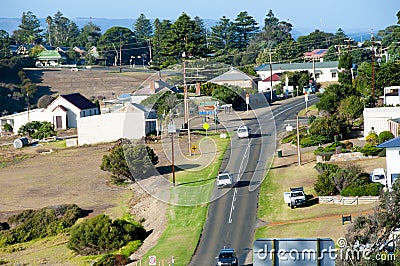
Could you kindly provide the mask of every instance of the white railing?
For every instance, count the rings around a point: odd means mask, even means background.
[[[352,197],[332,196],[319,196],[318,199],[320,204],[332,204],[351,205],[368,204],[372,203],[380,201],[379,200],[379,196],[372,196]]]

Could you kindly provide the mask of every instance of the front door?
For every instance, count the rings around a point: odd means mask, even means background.
[[[62,129],[62,116],[56,116],[56,129]]]

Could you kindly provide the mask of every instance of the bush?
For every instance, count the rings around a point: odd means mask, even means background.
[[[56,134],[55,130],[54,132],[54,127],[50,122],[46,121],[41,122],[39,121],[33,121],[27,123],[19,128],[18,133],[20,135],[27,135],[35,139],[41,139],[53,136],[57,135]]]
[[[374,145],[378,144],[378,138],[379,138],[377,134],[373,132],[371,133],[370,133],[366,136],[365,140],[367,144],[372,145]]]
[[[300,143],[301,147],[308,147],[315,146],[329,142],[332,140],[330,137],[321,135],[308,135],[310,136],[303,137],[300,139]]]
[[[394,138],[394,134],[393,136],[392,132],[388,131],[382,131],[379,135],[378,137],[379,143],[382,143]]]
[[[146,231],[140,224],[128,222],[124,220],[118,219],[113,221],[106,215],[102,214],[71,227],[71,236],[67,246],[72,250],[81,255],[94,255],[107,253],[118,249],[129,243],[130,241],[139,240],[143,241],[146,236]]]
[[[314,189],[319,196],[327,196],[333,194],[335,195],[336,194],[339,192],[336,188],[329,172],[324,172],[318,176],[317,182],[314,185]]]
[[[383,150],[380,148],[378,148],[370,144],[366,144],[361,150],[361,152],[362,152],[364,156],[376,156]]]
[[[96,266],[122,266],[126,265],[131,262],[131,261],[128,256],[123,255],[119,254],[106,254],[98,261],[91,265]]]
[[[29,241],[34,239],[57,235],[59,233],[66,232],[75,222],[79,218],[83,217],[83,210],[73,203],[69,205],[60,205],[42,208],[41,210],[26,210],[19,214],[13,216],[8,219],[8,223],[14,228],[0,232],[0,246],[5,246]]]
[[[382,184],[378,183],[368,183],[370,184],[365,184],[357,186],[358,185],[353,185],[346,188],[341,191],[340,194],[342,196],[379,196],[382,190],[383,186]]]

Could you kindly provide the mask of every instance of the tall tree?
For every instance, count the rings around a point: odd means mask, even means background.
[[[116,26],[109,29],[103,34],[99,40],[98,45],[99,50],[101,51],[102,55],[106,57],[108,62],[113,62],[114,65],[129,64],[130,59],[134,56],[136,57],[140,56],[144,65],[145,59],[148,55],[148,49],[145,47],[138,47],[133,32],[128,28]]]
[[[10,37],[7,31],[3,30],[0,30],[0,58],[5,58],[9,57],[10,53],[9,54]]]
[[[13,32],[13,38],[17,43],[24,44],[38,44],[42,42],[41,35],[42,29],[40,29],[41,25],[39,20],[37,18],[31,11],[27,11],[29,12],[23,12],[21,20],[21,24],[18,27],[20,28]]]
[[[334,34],[330,33],[326,33],[322,31],[316,30],[315,31],[305,36],[300,36],[297,40],[297,41],[301,48],[304,52],[309,51],[316,49],[323,49],[323,48],[327,49],[330,45],[332,38],[333,40]]]
[[[352,72],[351,74],[352,66],[352,58],[350,53],[346,52],[340,57],[339,62],[338,68],[342,70],[339,74],[339,82],[344,85],[348,85],[351,86],[352,84]]]
[[[153,61],[153,65],[157,66],[158,68],[162,68],[168,65],[170,60],[171,59],[166,57],[170,54],[167,52],[168,48],[168,41],[167,43],[168,36],[168,32],[170,31],[172,23],[168,20],[163,20],[162,23],[159,19],[155,19],[154,24],[154,35],[152,39],[152,47],[153,53],[152,57]]]
[[[237,34],[235,42],[237,48],[241,50],[243,50],[249,45],[250,41],[254,35],[258,32],[259,28],[258,29],[258,24],[255,19],[251,16],[245,11],[241,11],[237,16],[235,20],[234,24]]]
[[[136,21],[134,25],[134,32],[135,36],[138,41],[147,41],[152,36],[153,32],[153,28],[150,20],[146,18],[147,17],[143,14],[139,14],[141,15],[136,19]]]
[[[100,26],[96,25],[91,22],[90,22],[84,26],[81,30],[79,35],[77,39],[77,45],[85,47],[89,50],[92,46],[96,46],[101,36],[101,30]]]
[[[169,36],[168,40],[169,44],[169,54],[175,58],[176,62],[180,61],[183,54],[187,57],[195,57],[202,55],[201,52],[204,48],[205,45],[200,36],[195,32],[198,28],[195,21],[190,18],[185,12],[171,25],[171,28],[169,32]]]
[[[47,16],[46,19],[47,28],[48,36],[48,42],[50,46],[52,46],[51,33],[51,28],[53,21],[52,17],[51,16]]]
[[[231,22],[229,18],[223,16],[211,29],[210,44],[213,49],[220,50],[224,51],[229,48],[232,48],[234,45],[234,34],[235,34],[233,22]]]
[[[48,29],[49,33],[48,34],[52,36],[51,41],[53,46],[74,46],[77,39],[80,33],[79,29],[75,22],[72,21],[66,17],[59,11],[52,17],[54,18],[46,20],[46,23],[51,23]]]

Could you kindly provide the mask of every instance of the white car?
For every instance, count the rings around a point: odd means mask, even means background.
[[[221,172],[223,173],[219,173],[217,177],[217,187],[219,188],[227,186],[232,186],[233,184],[233,179],[232,175],[228,172]]]
[[[237,130],[238,139],[239,138],[249,138],[251,133],[251,129],[244,125],[240,126]]]

